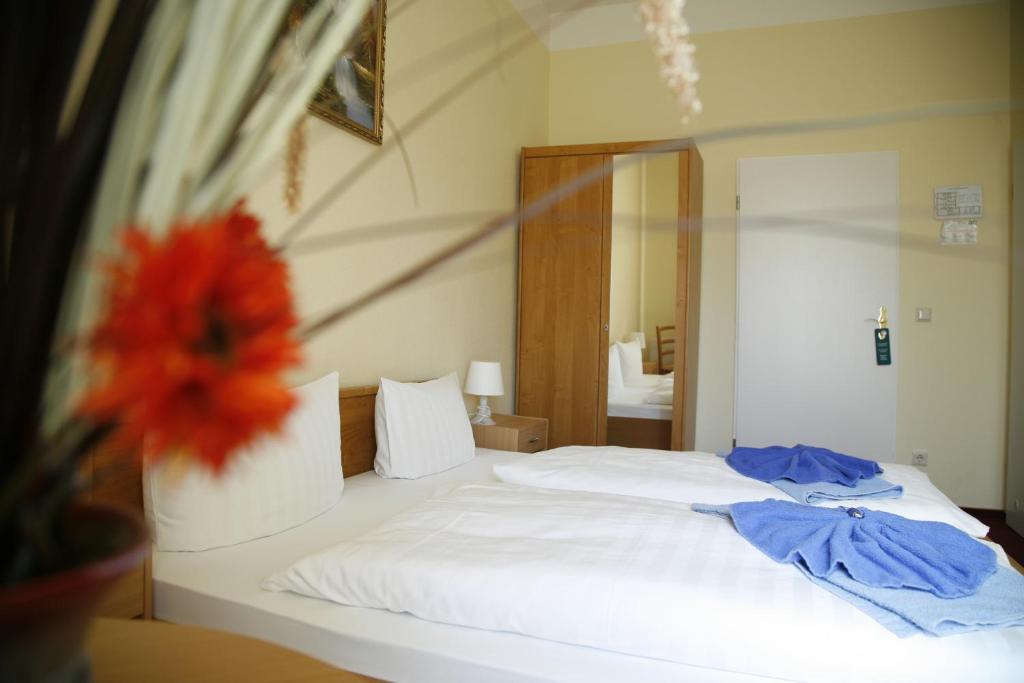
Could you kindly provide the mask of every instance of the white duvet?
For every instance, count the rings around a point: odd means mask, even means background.
[[[603,447],[569,446],[495,465],[494,474],[504,482],[555,489],[608,493],[690,503],[727,504],[771,498],[790,500],[788,496],[776,487],[741,475],[730,468],[722,458],[712,454],[692,452],[675,452],[607,446]],[[864,507],[900,515],[914,520],[946,522],[979,539],[987,535],[988,527],[960,509],[932,484],[926,475],[911,466],[883,463],[883,478],[904,487],[903,498],[864,501]],[[835,501],[821,505],[835,507],[852,503]]]
[[[305,559],[263,582],[267,590],[289,591],[342,603],[410,613],[428,620],[501,631],[713,668],[802,681],[1016,681],[1024,667],[1024,628],[935,639],[922,636],[900,640],[858,610],[804,578],[797,569],[773,562],[742,539],[727,520],[692,512],[685,504],[631,497],[482,483],[462,485],[448,494],[429,499],[361,537]]]

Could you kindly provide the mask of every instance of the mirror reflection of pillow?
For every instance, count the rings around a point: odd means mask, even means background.
[[[625,386],[621,363],[621,355],[616,345],[612,345],[609,349],[608,382],[610,388],[620,388]]]
[[[615,346],[618,348],[620,357],[623,379],[627,385],[641,380],[643,372],[642,350],[638,341],[632,341],[630,342],[616,342]]]

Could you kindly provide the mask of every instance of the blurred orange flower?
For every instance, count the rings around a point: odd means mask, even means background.
[[[177,225],[160,241],[132,227],[123,236],[124,255],[110,266],[105,311],[89,343],[89,355],[102,374],[101,384],[87,391],[79,408],[88,418],[115,423],[114,437],[136,440],[145,434],[148,451],[158,454],[180,451],[220,472],[234,450],[261,433],[278,429],[296,400],[280,375],[299,362],[299,346],[294,332],[297,325],[285,263],[270,250],[259,233],[259,221],[239,205],[227,214],[204,221]]]

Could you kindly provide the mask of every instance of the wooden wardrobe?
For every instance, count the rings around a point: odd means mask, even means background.
[[[615,154],[678,154],[679,163],[676,300],[676,348],[671,447],[675,450],[692,450],[694,438],[700,278],[700,228],[702,205],[702,160],[691,139],[522,148],[520,198],[525,211],[519,232],[519,278],[516,389],[516,414],[549,419],[549,448],[570,445],[605,445],[607,434],[607,408],[612,202],[612,164]]]

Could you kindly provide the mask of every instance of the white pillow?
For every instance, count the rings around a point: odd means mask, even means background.
[[[609,349],[608,378],[609,387],[614,388],[620,388],[625,387],[619,351],[614,344]]]
[[[217,475],[198,465],[184,468],[178,463],[156,463],[146,467],[143,476],[146,515],[158,550],[196,551],[235,544],[274,534],[301,524],[333,507],[341,498],[344,482],[341,467],[340,423],[337,373],[332,373],[295,389],[299,402],[278,434],[260,439],[236,454],[221,474]]]
[[[375,425],[377,448],[374,469],[381,477],[414,479],[453,468],[471,460],[475,455],[475,444],[458,377],[455,372],[444,377],[421,383],[403,383],[382,378],[376,399]]]
[[[629,342],[616,342],[615,346],[618,348],[620,357],[623,378],[626,385],[640,381],[643,375],[643,371],[642,350],[638,341],[633,341]]]

